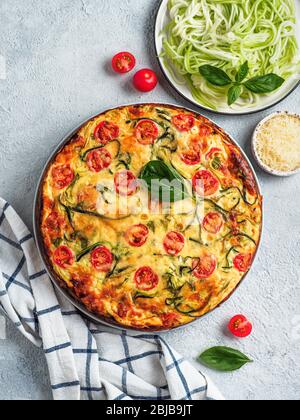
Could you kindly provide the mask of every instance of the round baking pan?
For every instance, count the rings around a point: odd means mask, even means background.
[[[184,327],[203,318],[203,316],[198,318],[194,319],[188,324],[169,329],[157,329],[153,328],[139,329],[123,326],[110,318],[99,316],[89,311],[70,291],[65,288],[64,283],[55,272],[51,264],[44,246],[44,243],[41,231],[41,214],[43,203],[42,193],[44,181],[48,171],[56,156],[83,126],[89,122],[105,113],[116,109],[116,108],[104,111],[90,118],[82,123],[64,138],[53,152],[45,165],[38,183],[34,201],[33,221],[35,241],[41,258],[48,274],[53,283],[59,292],[85,316],[94,322],[102,324],[111,327],[123,330],[151,333],[155,332],[160,333]],[[251,163],[247,156],[243,151],[235,140],[216,124],[212,122],[215,126],[217,130],[230,140],[240,151],[248,163],[254,175],[260,195],[261,190],[257,176]],[[145,106],[156,106],[154,107],[164,106],[178,110],[190,112],[200,117],[201,115],[192,110],[172,104],[153,103],[149,104],[135,104],[123,105],[117,109],[135,105]],[[241,280],[237,288],[230,293],[229,296],[220,303],[219,308],[231,296],[247,276],[249,271]],[[262,222],[260,239],[256,251],[256,256],[260,246],[263,224]],[[216,308],[204,315],[206,316]]]

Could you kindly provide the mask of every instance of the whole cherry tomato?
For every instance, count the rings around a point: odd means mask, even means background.
[[[142,69],[135,74],[133,81],[133,83],[136,89],[142,92],[149,92],[153,90],[154,90],[158,83],[158,79],[156,74],[153,70],[149,69]]]

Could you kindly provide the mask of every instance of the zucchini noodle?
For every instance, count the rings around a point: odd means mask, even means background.
[[[163,33],[163,58],[165,64],[177,81],[188,83],[194,97],[199,103],[214,110],[228,107],[227,102],[228,87],[218,87],[208,83],[200,74],[199,68],[207,64],[221,68],[234,80],[237,70],[245,61],[249,62],[250,71],[247,78],[274,73],[286,80],[300,72],[300,62],[299,49],[296,37],[296,12],[294,0],[169,0],[168,7],[170,21],[165,27]],[[232,108],[256,107],[262,98],[270,95],[257,95],[244,88],[242,95]]]

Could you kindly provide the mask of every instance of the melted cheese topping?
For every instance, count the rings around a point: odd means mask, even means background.
[[[57,155],[49,167],[44,179],[43,192],[43,209],[41,217],[41,229],[46,250],[55,275],[88,310],[103,318],[112,320],[120,325],[146,330],[161,330],[175,327],[188,323],[214,309],[234,291],[250,267],[260,241],[262,214],[262,201],[252,172],[239,150],[222,131],[208,120],[185,110],[171,107],[149,105],[134,107],[126,107],[107,112],[87,123],[72,140]],[[155,201],[148,205],[148,191],[138,190],[127,198],[115,192],[115,176],[121,171],[128,170],[138,178],[143,168],[152,160],[162,160],[173,167],[184,178],[191,197],[168,204],[162,213],[162,204]],[[108,167],[96,173],[91,171],[87,163],[87,155],[96,148],[102,147],[94,134],[97,126],[104,120],[119,126],[118,139],[109,142],[103,147],[111,154],[112,162]],[[207,170],[218,182],[218,188],[210,196],[197,198],[197,193],[192,194],[191,180],[197,172]],[[135,127],[141,119],[151,119],[158,127],[158,135],[154,145],[140,144]],[[110,268],[104,272],[98,271],[92,263],[92,252],[101,245],[109,250],[114,258]],[[148,234],[146,242],[140,247],[131,246],[125,233],[134,225],[147,226]],[[176,256],[169,254],[163,244],[169,232],[176,232],[184,238],[184,246]],[[136,280],[136,274],[141,267],[151,268],[155,277],[152,290],[141,286]],[[193,127],[184,131],[179,130],[174,118],[179,115],[194,117]],[[71,259],[64,265],[58,264],[55,254],[60,247],[67,247],[71,253]],[[188,165],[182,155],[188,151],[197,151],[201,159],[196,165]],[[55,173],[64,169],[63,177],[68,186],[57,185]],[[215,216],[208,224],[205,217],[211,214]],[[241,259],[249,262],[241,265]]]
[[[265,122],[260,128],[257,135],[257,153],[262,162],[269,168],[282,172],[291,172],[300,168],[300,118],[296,116],[292,116],[287,114],[275,116],[275,117]]]

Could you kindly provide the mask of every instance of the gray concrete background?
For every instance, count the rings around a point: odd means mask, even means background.
[[[33,196],[38,178],[46,159],[63,136],[86,118],[107,108],[131,102],[162,101],[188,105],[171,90],[160,73],[160,85],[154,93],[142,96],[132,89],[130,83],[131,76],[118,77],[111,73],[107,62],[119,50],[131,50],[138,59],[138,67],[151,66],[159,72],[155,57],[152,37],[155,11],[159,0],[126,0],[120,1],[98,0],[2,0],[0,4],[0,52],[7,60],[7,80],[0,80],[0,195],[10,201],[31,228]],[[174,347],[197,365],[195,359],[200,352],[213,345],[232,345],[253,357],[256,362],[233,374],[209,373],[228,399],[300,399],[300,288],[299,284],[300,264],[300,241],[299,237],[300,211],[299,177],[279,179],[265,175],[256,167],[265,197],[265,229],[262,247],[251,274],[230,301],[211,315],[182,330],[168,334],[167,339]],[[8,325],[6,340],[2,340],[4,331],[0,333],[0,399],[51,399],[48,375],[43,355],[17,333],[12,326]],[[249,143],[254,126],[271,111],[247,117],[225,117],[207,114],[232,134],[252,159]],[[254,332],[251,338],[237,342],[224,333],[224,327],[231,316],[241,312],[247,314],[254,323]],[[298,90],[275,109],[299,112],[300,98]]]

